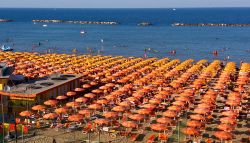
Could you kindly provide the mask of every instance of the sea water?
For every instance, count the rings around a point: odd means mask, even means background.
[[[190,58],[197,60],[203,59],[214,60],[214,59],[234,61],[238,62],[243,61],[250,62],[250,27],[173,27],[172,24],[177,22],[182,23],[242,23],[240,24],[250,23],[250,8],[182,8],[174,10],[169,8],[163,9],[24,9],[2,8],[0,11],[0,19],[10,19],[15,21],[7,23],[0,23],[0,46],[4,44],[12,46],[17,51],[30,51],[43,52],[48,51],[60,53],[71,53],[73,48],[77,48],[78,54],[87,54],[91,48],[94,54],[100,53],[104,55],[117,55],[142,57],[146,49],[148,57],[169,57],[173,59],[178,58],[182,60]],[[46,23],[48,27],[43,27],[44,23],[33,23],[32,19],[48,19],[71,20],[94,21],[114,21],[119,23],[119,25],[91,25],[69,24],[58,24]],[[147,21],[154,25],[147,27],[141,27],[136,24]],[[216,49],[218,52],[218,56],[215,56],[211,53]],[[175,55],[169,53],[174,50],[177,51]],[[83,29],[86,33],[84,34],[80,33]]]

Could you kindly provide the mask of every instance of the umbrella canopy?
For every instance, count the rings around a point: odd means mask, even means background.
[[[195,128],[200,128],[202,125],[199,121],[191,120],[187,122],[187,126]]]
[[[108,100],[113,100],[118,96],[114,95],[111,94],[104,97],[104,98]]]
[[[117,112],[113,112],[112,111],[108,112],[104,112],[103,115],[105,118],[116,118],[118,116]]]
[[[138,101],[138,99],[134,97],[130,97],[126,98],[127,101],[131,101],[134,102]]]
[[[98,85],[98,83],[94,81],[90,82],[90,86],[91,85],[93,86]]]
[[[147,115],[151,113],[151,111],[147,109],[140,109],[136,111],[138,114]]]
[[[141,115],[139,114],[132,114],[128,116],[129,118],[135,121],[141,121],[145,118]]]
[[[102,109],[102,106],[99,104],[92,104],[88,106],[89,109],[98,110]]]
[[[173,111],[168,110],[164,112],[163,113],[162,115],[166,117],[174,118],[177,117],[177,113]]]
[[[199,114],[192,114],[194,115],[190,115],[190,118],[194,120],[201,121],[201,120],[205,120],[205,117]]]
[[[83,83],[82,88],[87,89],[91,87],[91,85],[89,84],[84,84]]]
[[[112,110],[117,112],[121,112],[125,111],[125,108],[122,106],[116,106],[112,108]]]
[[[106,86],[102,86],[100,87],[99,88],[99,89],[103,90],[107,90],[111,87]]]
[[[76,92],[70,91],[71,92],[67,92],[66,95],[70,97],[72,97],[76,95]]]
[[[78,113],[82,115],[85,115],[89,116],[91,113],[91,111],[87,109],[82,109],[84,110],[80,110]]]
[[[161,102],[161,100],[157,99],[151,99],[150,98],[149,103],[154,104],[160,104]]]
[[[171,104],[177,106],[182,106],[182,108],[185,104],[185,102],[181,101],[176,101]]]
[[[212,104],[204,103],[200,103],[202,104],[198,104],[198,108],[211,108],[212,106]]]
[[[201,114],[207,114],[211,111],[209,109],[205,108],[196,108],[195,110],[194,108],[194,113]]]
[[[161,124],[157,123],[158,124],[153,124],[150,126],[152,130],[159,131],[163,131],[167,130],[167,128],[165,124]]]
[[[75,90],[73,91],[78,92],[82,92],[86,90],[83,88],[75,88]]]
[[[18,114],[23,117],[28,117],[32,115],[33,113],[30,111],[23,111]]]
[[[119,106],[128,107],[131,105],[131,102],[127,101],[122,101],[124,102],[121,102],[118,104]]]
[[[237,117],[237,113],[231,110],[227,111],[225,111],[221,113],[223,116],[232,117]]]
[[[183,131],[181,132],[187,135],[190,135],[194,136],[199,135],[199,133],[196,129],[188,127],[186,128],[184,128],[180,131]]]
[[[173,111],[180,111],[181,109],[181,107],[177,106],[170,106],[169,105],[168,110]]]
[[[54,113],[47,113],[49,114],[45,114],[43,117],[43,118],[48,120],[49,119],[54,119],[58,117],[58,114]]]
[[[124,121],[126,122],[122,122],[122,126],[126,127],[127,128],[136,128],[137,126],[134,122],[130,121]]]
[[[162,118],[158,118],[156,121],[159,123],[164,124],[171,124],[172,123],[172,119],[164,117],[160,117]]]
[[[55,112],[58,114],[67,113],[68,109],[63,107],[55,109]]]
[[[101,100],[97,100],[96,103],[99,104],[103,104],[101,105],[106,104],[108,103],[108,100],[104,99],[99,99]]]
[[[103,90],[99,89],[95,89],[91,91],[92,93],[99,94],[103,92]]]
[[[236,106],[240,105],[240,101],[230,100],[229,100],[225,103],[228,105],[232,106]]]
[[[223,131],[230,132],[234,129],[231,125],[225,124],[221,124],[217,126],[218,129]]]
[[[54,106],[59,102],[56,100],[48,100],[44,102],[45,105],[50,106]]]
[[[83,118],[83,116],[78,114],[74,114],[76,115],[72,115],[68,117],[68,120],[72,122],[78,122],[82,120]]]
[[[140,107],[145,108],[150,110],[154,110],[152,109],[156,108],[156,105],[152,104],[144,104]]]
[[[191,100],[189,98],[184,96],[181,96],[174,99],[177,101],[184,101],[185,102]]]
[[[107,125],[109,123],[108,120],[104,119],[97,119],[93,121],[95,122],[93,123],[95,123],[99,125]]]
[[[214,136],[219,139],[222,140],[228,140],[232,139],[232,134],[228,132],[222,131],[218,131],[214,133]]]
[[[88,93],[84,95],[84,97],[91,98],[93,98],[97,96],[93,93]]]
[[[236,120],[237,119],[228,117],[224,117],[220,119],[220,122],[224,124],[236,124]]]
[[[108,83],[106,84],[105,85],[105,86],[110,87],[114,87],[116,85],[113,83]]]
[[[162,99],[166,99],[168,97],[164,94],[157,94],[154,96],[156,99],[160,99],[161,100]]]
[[[40,111],[45,109],[45,106],[41,105],[36,105],[32,107],[32,110],[36,110]]]
[[[67,99],[67,96],[61,95],[59,96],[57,96],[56,99],[58,100],[62,100]]]
[[[80,106],[78,102],[70,102],[66,103],[66,106],[69,107],[75,107],[73,108]]]
[[[144,93],[140,92],[136,92],[132,94],[132,96],[139,99],[143,97],[144,95]]]
[[[162,90],[158,92],[158,94],[165,95],[169,95],[171,93],[169,89],[169,91],[165,90]]]
[[[81,103],[85,103],[89,100],[88,99],[84,97],[80,97],[76,99],[75,98],[75,102]]]

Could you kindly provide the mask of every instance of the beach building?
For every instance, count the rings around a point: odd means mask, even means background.
[[[47,78],[46,78],[28,81],[20,84],[10,86],[7,82],[11,82],[9,77],[5,76],[4,77],[0,77],[0,87],[1,89],[0,94],[4,104],[4,107],[7,108],[7,103],[11,103],[13,107],[13,112],[17,112],[21,111],[29,106],[36,104],[40,104],[44,101],[57,96],[58,95],[62,95],[71,90],[74,89],[79,86],[79,79],[83,76],[81,75],[53,75]]]

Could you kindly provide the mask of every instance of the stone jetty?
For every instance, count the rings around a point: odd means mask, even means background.
[[[0,19],[0,22],[12,22],[14,20],[4,19]]]
[[[74,21],[68,20],[70,21],[64,20],[32,20],[32,22],[43,23],[61,23],[76,24],[88,24],[103,25],[117,25],[118,23],[119,22],[109,21]]]
[[[184,23],[175,23],[171,25],[174,26],[189,26],[204,27],[250,27],[250,24],[232,24],[218,23],[200,23],[196,24]]]

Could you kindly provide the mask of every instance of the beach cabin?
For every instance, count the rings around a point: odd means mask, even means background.
[[[4,78],[4,77],[0,78],[1,82],[0,87],[1,89],[0,94],[2,98],[1,98],[4,102],[4,107],[7,108],[7,104],[11,103],[11,104],[13,108],[13,112],[19,112],[35,104],[43,104],[44,101],[57,96],[62,95],[69,91],[74,89],[80,86],[80,81],[79,81],[82,77],[82,75],[75,75],[71,74],[73,75],[61,75],[51,76],[46,78],[29,81],[19,84],[12,86],[7,85],[7,84],[10,79],[9,77]]]

